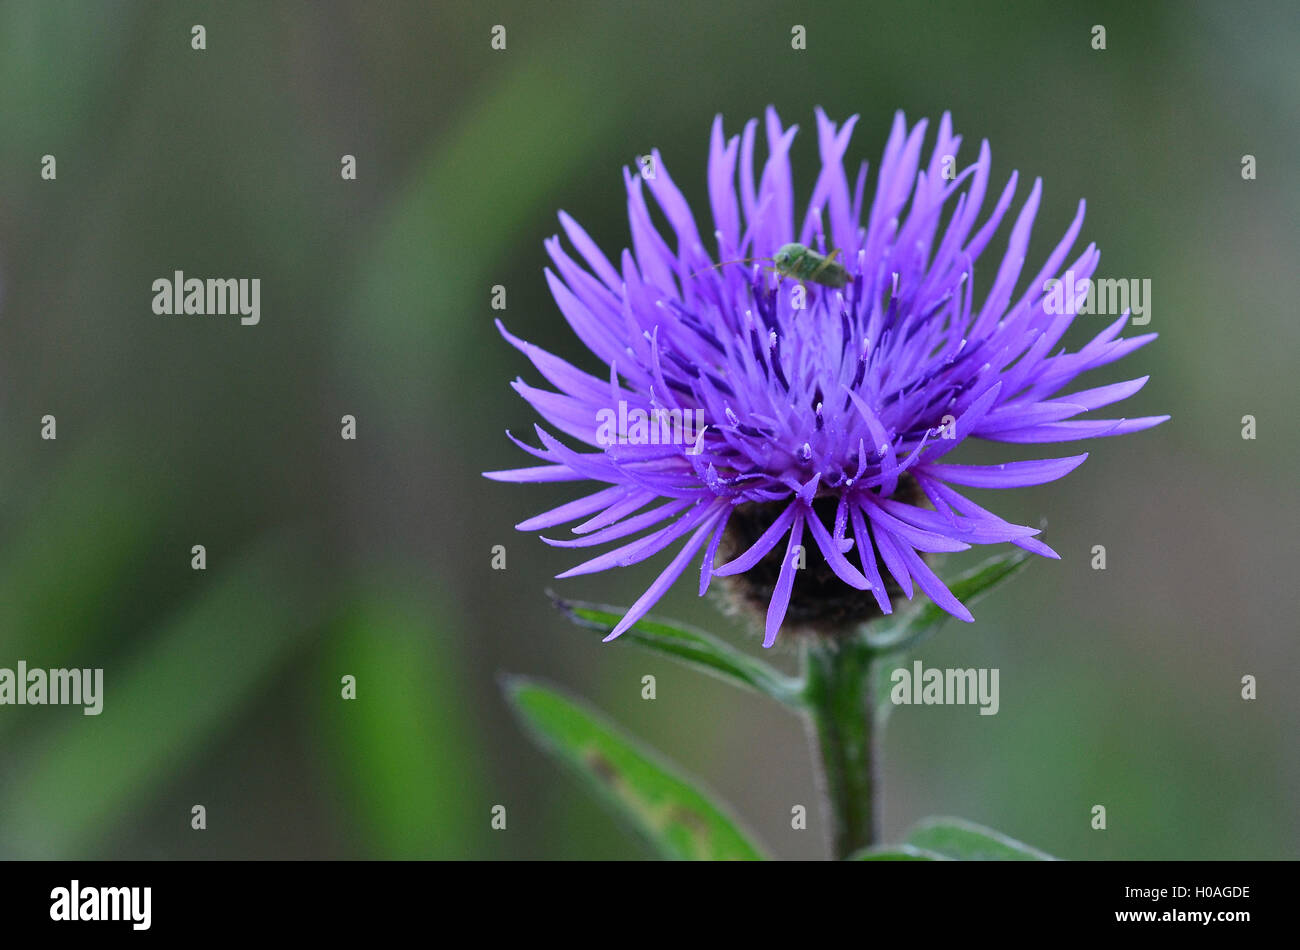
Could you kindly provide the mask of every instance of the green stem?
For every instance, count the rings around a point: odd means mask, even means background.
[[[830,814],[832,854],[840,861],[858,850],[876,844],[879,834],[879,738],[874,705],[874,652],[860,642],[847,639],[841,643],[809,642],[804,651],[805,683],[804,697],[821,770]]]

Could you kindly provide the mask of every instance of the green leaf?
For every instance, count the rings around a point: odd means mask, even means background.
[[[800,685],[796,680],[782,674],[765,663],[740,652],[720,639],[699,629],[646,616],[618,638],[659,653],[730,682],[740,684],[789,705],[799,705]],[[606,634],[616,626],[626,611],[619,607],[563,600],[551,593],[553,604],[578,625]]]
[[[850,856],[848,860],[862,861],[867,860],[902,861],[944,861],[952,859],[938,853],[921,849],[908,844],[898,845],[864,849]]]
[[[914,647],[934,632],[951,615],[928,599],[922,606],[902,616],[899,620],[881,629],[873,629],[874,625],[868,625],[864,638],[872,649],[882,653],[900,651]],[[1030,553],[1018,548],[989,559],[946,583],[954,596],[968,606],[975,602],[1020,571],[1029,559]]]
[[[914,826],[904,839],[904,845],[926,852],[931,852],[950,859],[965,860],[1056,860],[1052,856],[991,829],[957,818],[942,817],[926,819]]]
[[[526,678],[512,677],[505,680],[504,691],[525,727],[542,747],[575,771],[608,805],[665,858],[704,860],[760,860],[765,856],[737,826],[736,821],[654,755],[591,710],[548,687]]]

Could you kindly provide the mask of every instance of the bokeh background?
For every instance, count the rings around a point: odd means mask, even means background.
[[[1001,181],[1014,169],[1046,180],[1032,252],[1041,261],[1085,197],[1104,276],[1150,278],[1158,341],[1088,384],[1152,374],[1124,414],[1173,413],[1156,431],[1092,444],[1090,461],[1066,481],[996,499],[1005,517],[1047,525],[1062,562],[1038,562],[919,652],[926,665],[1000,668],[1001,713],[981,718],[972,707],[900,708],[886,739],[886,837],[929,814],[963,815],[1071,859],[1300,857],[1297,608],[1296,263],[1300,245],[1298,16],[1294,4],[781,3],[95,2],[20,0],[0,7],[0,665],[104,667],[105,713],[92,719],[73,707],[0,707],[0,858],[637,858],[646,852],[522,735],[500,695],[500,673],[538,675],[586,698],[718,792],[779,857],[820,857],[826,848],[802,725],[768,702],[568,625],[543,593],[629,604],[660,568],[553,581],[573,561],[511,525],[568,498],[563,487],[488,483],[479,472],[527,463],[503,431],[529,432],[534,416],[506,384],[532,368],[493,331],[490,286],[506,285],[510,329],[592,369],[546,292],[543,243],[567,209],[611,252],[628,244],[620,168],[656,145],[702,217],[709,124],[721,112],[731,133],[770,103],[810,131],[816,104],[837,118],[861,114],[850,159],[877,162],[894,110],[934,118],[951,109],[969,157],[987,136]],[[173,272],[262,278],[262,321],[153,315],[151,282]],[[758,641],[681,588],[657,612],[717,630],[759,653]],[[816,173],[815,135],[796,142],[795,173],[807,195]],[[790,829],[791,805],[810,805],[809,830]],[[358,180],[340,180],[341,155],[357,155]],[[340,700],[341,675],[358,677],[359,699]],[[207,546],[208,570],[190,570],[190,546]],[[507,831],[489,828],[491,805],[508,807]],[[1241,676],[1258,676],[1258,700],[1240,699]],[[344,412],[359,420],[355,443],[339,438]],[[1092,545],[1107,546],[1108,570],[1089,569]],[[207,807],[208,830],[190,830],[191,805]],[[658,676],[658,700],[639,698],[644,674]],[[58,180],[40,180],[42,155],[56,155]],[[1108,830],[1089,827],[1095,803],[1108,806]],[[57,416],[57,441],[39,439],[44,414]],[[190,49],[191,25],[206,26],[207,51]],[[507,50],[489,48],[492,25],[507,26]],[[1258,180],[1242,181],[1242,155],[1257,156]],[[807,27],[808,50],[790,49],[793,24]],[[489,567],[494,544],[507,546],[507,571]],[[1244,414],[1257,416],[1258,440],[1240,438]],[[1107,50],[1090,48],[1092,25],[1107,27]]]

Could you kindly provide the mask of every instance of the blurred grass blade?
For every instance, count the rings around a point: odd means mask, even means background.
[[[718,806],[649,752],[592,711],[552,689],[525,678],[511,677],[504,682],[505,693],[526,729],[548,751],[578,773],[605,802],[664,858],[703,860],[759,860],[765,856]]]
[[[454,388],[476,341],[504,347],[490,322],[452,318],[482,308],[490,275],[502,273],[504,257],[522,234],[533,235],[539,215],[546,209],[546,231],[534,234],[537,241],[559,229],[551,204],[565,181],[582,180],[603,132],[619,116],[614,98],[592,97],[565,79],[549,53],[504,61],[458,110],[460,119],[427,144],[425,155],[391,195],[387,217],[379,222],[359,263],[350,311],[357,319],[338,325],[337,356],[356,384],[367,388],[378,406],[437,405],[437,393]],[[586,72],[585,55],[576,51],[564,68]],[[381,380],[369,369],[375,365],[387,368]],[[514,149],[501,147],[507,132]]]
[[[465,690],[467,678],[455,645],[464,641],[440,605],[415,592],[421,588],[377,580],[360,588],[365,592],[332,624],[322,652],[320,682],[329,685],[320,694],[321,750],[335,768],[337,779],[358,814],[359,846],[371,857],[386,859],[461,859],[484,856],[482,840],[475,833],[487,799],[476,742],[466,713],[470,700]],[[355,700],[340,699],[342,676],[354,675],[357,692]]]
[[[798,681],[782,674],[765,663],[742,653],[720,639],[699,629],[646,616],[619,637],[619,641],[627,641],[733,683],[748,687],[784,703],[797,706],[800,694]],[[625,613],[624,609],[612,606],[564,600],[551,593],[551,598],[555,606],[578,625],[606,634],[616,626]]]
[[[881,653],[907,649],[918,644],[937,629],[951,615],[928,599],[922,606],[906,614],[894,623],[875,631],[870,624],[864,637],[869,646]],[[945,583],[957,599],[969,606],[1019,572],[1031,555],[1022,549],[1013,548],[1007,552],[995,556]]]
[[[141,565],[150,563],[164,519],[176,500],[173,483],[151,479],[131,457],[129,433],[113,428],[79,448],[51,476],[25,472],[20,484],[8,484],[3,502],[7,541],[0,559],[0,654],[8,667],[20,656],[34,666],[60,667],[75,662],[79,666],[87,651],[100,648],[95,639],[131,610],[132,595],[142,586]],[[0,734],[10,728],[14,718],[0,715]]]
[[[924,852],[931,852],[950,859],[994,861],[1057,860],[1048,854],[993,830],[962,819],[945,817],[924,819],[905,836],[904,844]]]
[[[50,709],[50,725],[20,750],[6,748],[7,781],[0,789],[0,854],[10,858],[83,859],[111,832],[122,813],[205,751],[205,744],[222,729],[235,726],[237,710],[279,685],[275,677],[318,622],[323,607],[320,589],[310,572],[315,561],[305,543],[290,544],[283,538],[264,544],[219,576],[133,657],[104,663],[102,713],[86,717],[78,707]],[[190,803],[173,804],[178,822],[188,822]]]

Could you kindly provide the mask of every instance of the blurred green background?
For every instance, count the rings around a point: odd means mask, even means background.
[[[509,329],[594,370],[547,294],[542,243],[566,209],[611,253],[628,244],[620,168],[655,146],[704,221],[708,127],[719,112],[733,133],[770,103],[806,131],[796,143],[795,173],[806,196],[817,173],[813,107],[862,116],[849,157],[876,165],[895,109],[917,118],[952,110],[967,162],[988,137],[998,186],[1013,169],[1046,179],[1030,262],[1042,261],[1085,196],[1104,276],[1151,278],[1156,343],[1085,383],[1153,376],[1121,413],[1174,415],[1154,432],[1091,444],[1091,460],[1067,481],[989,500],[1008,519],[1047,522],[1062,562],[1039,562],[921,650],[926,665],[1001,668],[1001,713],[980,718],[971,707],[903,707],[893,714],[886,744],[886,837],[928,814],[959,814],[1073,859],[1300,857],[1300,650],[1297,646],[1296,306],[1300,74],[1296,5],[951,3],[107,3],[21,0],[0,9],[0,665],[104,667],[105,710],[97,719],[67,707],[0,707],[0,857],[635,858],[645,852],[526,740],[500,697],[500,672],[541,675],[588,699],[719,792],[780,857],[819,857],[825,845],[803,727],[771,703],[569,626],[542,593],[629,604],[660,568],[551,581],[575,560],[511,526],[573,495],[562,486],[511,487],[482,480],[480,471],[528,464],[502,430],[529,434],[534,415],[506,384],[535,372],[492,328],[491,285],[507,286]],[[262,278],[262,321],[153,315],[151,281],[178,268],[190,275]],[[758,652],[758,642],[681,587],[657,611],[720,631]],[[808,831],[790,829],[791,805],[810,806]],[[358,180],[340,180],[341,155],[357,156]],[[1089,569],[1092,545],[1107,546],[1108,570]],[[642,675],[658,676],[658,700],[640,699]],[[790,50],[791,25],[807,27],[808,50]],[[342,414],[357,416],[357,441],[339,438]],[[207,571],[190,570],[190,546],[207,547]],[[208,830],[190,830],[191,805],[207,807]],[[1259,699],[1239,698],[1245,673],[1259,677]],[[1242,415],[1258,417],[1258,440],[1240,439]],[[358,700],[340,699],[342,675],[358,677]],[[1108,806],[1108,830],[1088,826],[1095,803]],[[57,416],[57,441],[39,439],[44,414]],[[58,180],[40,179],[42,155],[56,155]],[[1257,156],[1258,180],[1241,180],[1242,155]],[[492,25],[507,26],[507,50],[489,48]],[[507,830],[490,829],[492,805],[507,806]],[[190,49],[191,25],[206,26],[207,50]],[[508,570],[490,569],[495,544],[507,546]],[[1090,48],[1092,25],[1107,27],[1107,50]],[[1072,344],[1101,325],[1083,316]],[[962,460],[1009,457],[996,446]]]

